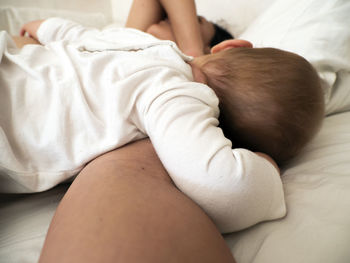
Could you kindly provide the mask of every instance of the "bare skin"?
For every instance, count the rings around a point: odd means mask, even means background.
[[[40,44],[40,42],[39,42],[35,39],[30,37],[24,36],[12,36],[13,39],[15,43],[18,48],[22,48],[24,45],[31,44]]]
[[[173,31],[172,26],[169,20],[170,19],[164,19],[157,23],[152,25],[151,26],[147,28],[146,32],[160,39],[165,40],[171,40],[175,42],[176,42],[175,35]],[[198,17],[203,44],[203,53],[205,54],[209,54],[210,52],[210,44],[213,37],[215,33],[214,25],[203,17]]]
[[[204,45],[201,32],[200,22],[197,17],[195,4],[194,0],[134,0],[132,5],[126,25],[126,27],[130,27],[138,29],[142,31],[146,31],[150,33],[154,32],[154,29],[149,31],[149,27],[160,22],[167,16],[171,24],[171,30],[167,33],[173,33],[172,37],[179,47],[185,54],[193,56],[199,56],[204,54]],[[168,35],[165,39],[171,39]]]
[[[212,222],[198,206],[177,189],[166,172],[156,154],[149,140],[142,140],[106,154],[93,161],[83,169],[71,186],[61,202],[51,223],[39,263],[48,262],[52,263],[59,262],[114,262],[129,263],[200,262],[204,263],[208,262],[235,263],[234,259],[220,234]]]

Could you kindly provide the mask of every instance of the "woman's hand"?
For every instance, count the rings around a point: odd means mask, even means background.
[[[179,46],[179,44],[175,37],[173,29],[171,24],[169,20],[165,19],[156,24],[151,25],[146,31],[148,33],[162,40],[170,40],[174,42]],[[180,50],[185,54],[191,56],[197,57],[198,56],[203,55],[203,50],[196,50],[194,47],[190,46],[190,48]]]
[[[27,23],[23,25],[20,31],[20,36],[25,36],[26,34],[30,37],[38,41],[37,32],[38,29],[44,20],[36,20]]]
[[[162,40],[170,40],[175,42],[175,37],[170,23],[168,19],[165,19],[156,24],[154,24],[147,28],[146,32]]]

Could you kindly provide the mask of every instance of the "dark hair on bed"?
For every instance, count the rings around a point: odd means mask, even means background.
[[[221,42],[228,39],[232,39],[234,38],[228,31],[214,23],[213,22],[215,32],[213,37],[210,43],[210,47],[212,47]]]

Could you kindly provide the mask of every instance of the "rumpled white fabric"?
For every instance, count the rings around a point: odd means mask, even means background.
[[[278,172],[268,161],[245,149],[231,149],[232,145],[218,126],[218,100],[213,91],[207,86],[193,81],[191,67],[186,63],[190,58],[182,54],[172,42],[159,40],[145,33],[136,30],[112,28],[101,31],[58,18],[52,18],[45,21],[37,32],[39,40],[46,46],[31,45],[19,50],[14,47],[6,33],[0,35],[3,51],[0,70],[1,92],[4,96],[0,98],[1,125],[0,142],[0,188],[2,192],[34,192],[46,190],[78,173],[85,164],[97,156],[136,140],[149,136],[163,164],[178,188],[190,197],[210,215],[222,232],[230,232],[245,228],[265,220],[280,218],[286,214],[283,189]]]

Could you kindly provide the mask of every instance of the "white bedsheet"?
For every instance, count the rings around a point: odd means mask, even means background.
[[[40,194],[17,195],[0,195],[0,263],[36,263],[39,258],[41,249],[52,217],[58,204],[68,187],[67,185],[61,185],[51,190]]]
[[[284,185],[288,214],[284,219],[259,224],[247,230],[226,236],[226,240],[238,262],[266,263],[273,262],[293,263],[298,262],[312,263],[321,262],[343,263],[350,262],[350,252],[349,248],[350,234],[350,123],[350,111],[332,116],[326,118],[323,126],[319,134],[307,147],[300,156],[294,160],[284,172],[282,179]]]

